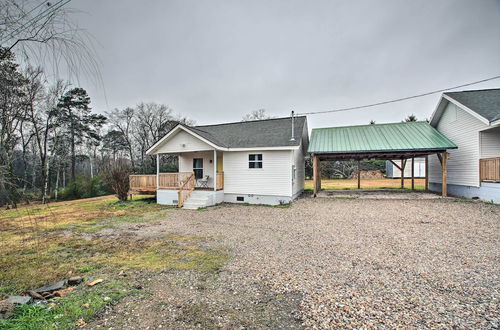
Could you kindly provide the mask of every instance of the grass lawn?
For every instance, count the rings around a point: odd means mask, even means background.
[[[361,179],[361,189],[399,189],[401,184],[401,179]],[[331,190],[344,190],[357,189],[357,179],[336,179],[332,180],[321,180],[321,185],[322,189]],[[424,190],[425,179],[415,179],[415,190]],[[305,180],[305,190],[313,190],[313,180]],[[405,179],[405,189],[411,189],[411,179]]]
[[[16,312],[10,318],[0,321],[0,328],[36,329],[71,328],[88,320],[103,307],[137,291],[117,275],[122,270],[140,270],[147,273],[168,269],[185,269],[211,272],[217,270],[227,259],[225,252],[203,247],[204,238],[193,236],[166,235],[160,239],[125,237],[112,238],[96,234],[103,229],[110,228],[117,230],[121,223],[154,222],[169,207],[156,204],[155,199],[137,195],[132,201],[120,202],[113,196],[101,197],[41,205],[23,206],[14,210],[0,211],[0,248],[2,252],[0,259],[0,300],[9,295],[17,295],[24,291],[80,274],[87,280],[99,278],[106,279],[103,283],[95,287],[80,286],[52,307],[29,305],[17,308]]]

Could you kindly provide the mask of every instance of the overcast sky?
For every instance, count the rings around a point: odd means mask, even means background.
[[[197,0],[159,1],[73,0],[69,6],[83,11],[77,17],[80,26],[88,30],[95,38],[105,90],[90,83],[83,82],[93,101],[93,108],[99,112],[134,105],[142,101],[163,103],[200,124],[237,121],[250,111],[263,108],[272,116],[287,116],[292,109],[298,112],[316,111],[372,103],[461,84],[500,74],[500,0],[465,0],[291,1],[256,0],[238,1]],[[310,128],[368,123],[373,118],[377,123],[399,121],[413,112],[420,120],[429,117],[437,104],[439,94],[415,100],[363,110],[308,117]],[[500,87],[500,80],[478,85],[470,88]]]

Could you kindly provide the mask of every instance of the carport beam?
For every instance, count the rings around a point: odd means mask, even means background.
[[[404,189],[404,174],[406,163],[406,159],[401,159],[401,189]]]
[[[360,189],[361,187],[361,173],[360,160],[358,160],[357,166],[358,168],[357,189]]]
[[[414,170],[415,168],[414,163],[414,159],[416,158],[412,157],[411,162],[412,160],[411,169],[411,189],[414,190],[415,190],[415,175]]]
[[[319,179],[319,160],[317,155],[313,154],[313,194],[315,198],[317,194],[319,189],[318,190],[318,186],[320,186]]]
[[[428,174],[428,163],[429,157],[427,154],[425,157],[425,187],[424,187],[427,192],[429,187],[428,182],[429,182],[428,177],[429,179]]]
[[[442,198],[447,197],[447,162],[448,154],[447,152],[443,152],[441,155],[440,159],[442,167]]]

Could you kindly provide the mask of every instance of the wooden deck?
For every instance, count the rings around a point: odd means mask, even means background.
[[[139,174],[129,175],[130,189],[130,194],[156,195],[157,189],[180,190],[183,185],[188,181],[193,172],[178,172],[174,173],[161,173],[157,176],[156,174]],[[217,187],[217,190],[222,190],[224,183],[224,173],[217,173],[216,183]],[[204,190],[209,191],[213,190],[213,187],[204,188],[200,187],[194,187],[195,190]]]

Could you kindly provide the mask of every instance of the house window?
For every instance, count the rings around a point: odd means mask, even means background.
[[[262,160],[262,154],[249,154],[249,168],[261,168],[263,167]]]
[[[203,158],[194,158],[193,161],[193,171],[195,175],[195,179],[202,179],[203,177]]]

